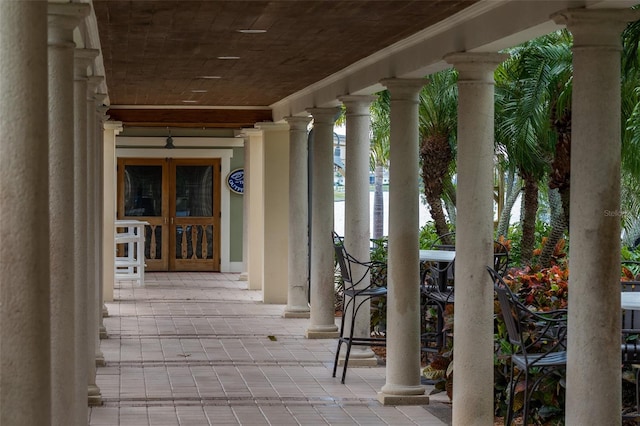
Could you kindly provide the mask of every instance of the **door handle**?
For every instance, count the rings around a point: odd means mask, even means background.
[[[172,216],[170,220],[172,225],[174,224],[174,219]]]
[[[165,225],[169,222],[168,221],[167,217],[164,217],[164,223]]]

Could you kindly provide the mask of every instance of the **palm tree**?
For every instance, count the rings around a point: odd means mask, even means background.
[[[420,94],[419,119],[421,140],[420,149],[420,156],[425,195],[438,235],[443,235],[450,232],[444,212],[442,198],[445,187],[450,186],[451,177],[450,170],[454,157],[454,151],[457,123],[457,72],[451,68],[431,75],[429,83],[425,85]]]
[[[370,155],[370,165],[371,169],[374,173],[374,191],[373,214],[373,239],[379,239],[383,237],[384,215],[383,184],[383,174],[385,169],[389,167],[390,125],[390,96],[387,90],[378,93],[378,99],[372,103],[370,109],[372,124],[372,133]]]
[[[496,74],[496,88],[500,105],[496,107],[500,118],[497,124],[499,142],[505,146],[509,163],[513,160],[524,182],[524,201],[522,257],[525,262],[530,262],[535,242],[535,224],[538,201],[538,187],[548,173],[548,186],[552,190],[550,203],[554,209],[551,218],[552,233],[548,239],[546,252],[551,252],[568,227],[569,209],[569,197],[571,122],[572,55],[571,51],[572,39],[569,31],[563,30],[530,41],[510,50],[511,58],[500,67]],[[561,203],[556,202],[553,190],[557,190]]]
[[[535,74],[526,62],[528,43],[510,51],[511,57],[500,65],[495,72],[496,88],[496,141],[505,161],[505,168],[518,173],[523,183],[523,207],[521,253],[522,263],[531,263],[535,241],[535,222],[537,217],[539,184],[548,170],[549,145],[548,92],[539,90],[532,82]],[[538,75],[544,70],[540,69]]]
[[[622,98],[622,162],[621,166],[622,178],[621,187],[622,195],[621,200],[622,214],[622,223],[624,231],[624,244],[631,247],[635,247],[640,235],[640,84],[640,21],[629,24],[622,35],[623,46],[622,59],[622,86],[621,90]]]

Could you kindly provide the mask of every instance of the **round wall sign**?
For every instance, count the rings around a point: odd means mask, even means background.
[[[239,194],[243,194],[244,190],[244,169],[240,168],[234,170],[229,173],[226,179],[229,189],[233,192]]]

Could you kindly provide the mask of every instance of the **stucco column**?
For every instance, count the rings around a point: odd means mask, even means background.
[[[390,91],[391,103],[390,114],[389,205],[388,274],[387,323],[387,367],[386,382],[378,396],[379,401],[386,405],[395,404],[423,404],[428,402],[424,386],[420,385],[420,311],[419,274],[419,170],[418,97],[421,89],[428,81],[424,79],[386,79],[381,82]]]
[[[122,122],[116,121],[107,121],[103,123],[104,165],[104,182],[103,197],[104,207],[103,224],[102,222],[104,236],[103,261],[104,266],[103,275],[103,293],[104,301],[109,302],[113,301],[115,277],[115,231],[116,209],[116,147],[116,137],[123,129]],[[108,315],[107,311],[102,313]]]
[[[338,328],[335,323],[335,315],[334,252],[332,240],[334,203],[333,188],[333,127],[340,110],[337,106],[336,108],[314,108],[307,110],[313,117],[314,123],[310,150],[312,159],[311,174],[311,205],[310,284],[310,323],[306,333],[306,338],[333,338],[338,337]]]
[[[343,96],[339,99],[346,107],[345,209],[345,229],[344,242],[347,252],[362,262],[368,262],[370,258],[370,202],[369,164],[371,119],[368,106],[377,98],[373,96],[352,96]],[[355,322],[354,337],[371,337],[371,320],[370,303],[368,299],[363,302],[359,297],[356,305],[362,302]],[[353,346],[350,355],[349,366],[371,366],[377,364],[377,359],[369,346]],[[354,265],[352,272],[355,277],[359,277],[366,273],[365,268]],[[358,284],[358,288],[365,288],[371,283],[368,275]],[[350,330],[351,323],[350,316],[346,316],[345,331]]]
[[[109,117],[106,113],[109,108],[103,104],[108,95],[99,93],[95,95],[97,104],[96,111],[97,122],[96,131],[96,143],[99,151],[97,192],[98,196],[98,213],[97,213],[99,233],[99,246],[97,262],[99,266],[99,273],[98,304],[99,314],[98,319],[99,339],[104,339],[109,337],[103,321],[103,317],[108,316],[108,311],[104,301],[104,285],[106,273],[105,269],[113,269],[111,264],[105,263],[105,246],[108,246],[107,242],[111,237],[111,233],[107,234],[104,228],[105,206],[105,155],[104,132],[104,125]],[[105,366],[104,357],[98,360],[99,351],[96,360],[96,366]]]
[[[87,164],[87,70],[98,53],[96,49],[75,49],[74,98],[74,244],[74,268],[76,319],[76,366],[75,370],[77,396],[77,401],[88,401],[88,394],[95,394],[95,389],[88,389],[89,377],[89,360],[95,363],[93,353],[89,354],[89,341],[93,347],[93,340],[89,339],[87,322],[89,309],[87,305],[88,299],[88,285],[94,285],[88,274],[88,266],[89,258],[87,249],[88,241],[88,228],[87,211],[88,199]],[[87,413],[86,409],[76,421],[77,425],[87,421]]]
[[[309,274],[309,232],[308,209],[308,136],[307,130],[311,117],[286,117],[285,120],[289,125],[289,239],[288,286],[287,304],[283,316],[287,318],[309,318],[308,294]]]
[[[262,275],[263,303],[287,304],[288,260],[288,206],[289,202],[288,179],[288,166],[283,167],[283,163],[288,165],[289,147],[289,133],[287,124],[259,123],[254,126],[262,131],[263,152],[262,179],[261,194],[264,202],[263,219],[263,265]]]
[[[0,223],[0,325],[0,421],[1,425],[39,425],[50,424],[51,415],[50,374],[49,224],[48,217],[48,114],[46,98],[48,89],[47,78],[47,2],[3,2],[0,17],[0,113],[2,117],[2,138],[0,142],[0,209],[2,216]]]
[[[96,138],[96,105],[95,92],[103,77],[92,76],[87,79],[86,105],[87,121],[87,221],[87,255],[88,259],[87,266],[88,275],[87,284],[87,316],[88,338],[87,342],[89,355],[87,360],[88,364],[88,381],[89,405],[102,405],[102,399],[100,390],[96,383],[96,360],[99,356],[104,360],[99,348],[98,314],[102,312],[98,305],[98,298],[97,294],[100,280],[98,262],[98,247],[100,243],[98,236],[98,217],[97,204],[98,192],[102,190],[97,188],[98,170],[98,152]]]
[[[262,196],[263,168],[263,133],[258,129],[245,129],[242,134],[245,139],[245,160],[246,168],[244,176],[245,184],[244,203],[248,203],[247,246],[247,255],[248,289],[253,290],[263,290],[263,272],[264,210],[264,200]]]
[[[493,253],[493,198],[494,134],[494,71],[499,64],[507,59],[509,55],[494,53],[454,53],[443,58],[458,70],[457,191],[456,249],[455,278],[454,367],[453,423],[457,425],[493,425],[493,338],[494,292],[492,282],[486,270],[487,265],[492,265]]]
[[[52,398],[51,415],[52,425],[70,425],[83,409],[84,401],[75,400],[75,381],[72,372],[76,364],[75,350],[74,291],[74,263],[62,254],[74,250],[74,220],[74,114],[74,49],[73,30],[81,23],[81,18],[89,14],[90,6],[86,4],[57,4],[49,3],[48,10],[49,121],[49,216],[51,327],[51,392]]]
[[[244,143],[244,162],[243,166],[244,170],[243,177],[244,181],[243,192],[243,233],[242,235],[243,239],[242,244],[243,249],[242,260],[242,272],[239,274],[238,281],[249,281],[249,236],[250,206],[248,192],[249,192],[248,187],[250,168],[250,149],[248,139],[247,137],[243,137]]]
[[[570,224],[571,246],[569,265],[570,273],[569,284],[570,294],[568,332],[567,391],[565,418],[567,424],[621,424],[620,311],[620,176],[621,141],[620,126],[621,115],[620,70],[621,33],[627,22],[639,19],[638,12],[611,10],[595,10],[575,9],[559,13],[553,17],[557,23],[565,23],[573,35],[573,72]],[[593,389],[608,389],[607,398],[593,398]]]

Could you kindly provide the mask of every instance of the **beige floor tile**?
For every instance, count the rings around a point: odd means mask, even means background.
[[[308,425],[417,425],[440,426],[447,425],[423,407],[383,407],[377,401],[377,392],[385,383],[385,367],[350,368],[345,386],[331,376],[336,339],[310,340],[303,338],[309,319],[282,319],[283,305],[265,305],[260,302],[261,292],[247,289],[247,282],[237,281],[238,274],[194,273],[146,273],[145,288],[122,282],[115,287],[115,302],[106,304],[110,315],[104,321],[110,338],[101,341],[101,348],[108,365],[97,369],[97,382],[102,391],[104,406],[90,409],[90,426]]]

